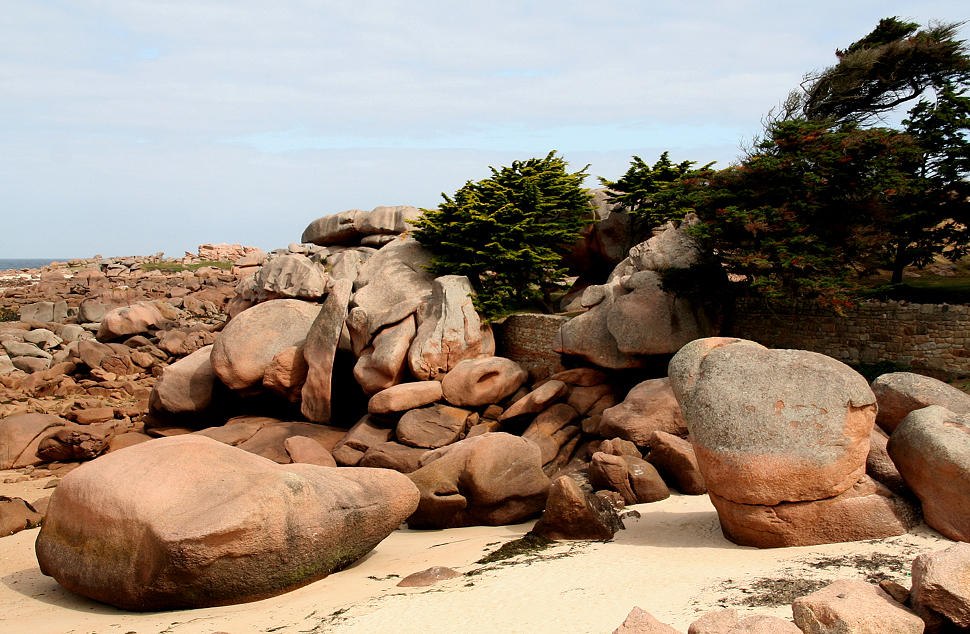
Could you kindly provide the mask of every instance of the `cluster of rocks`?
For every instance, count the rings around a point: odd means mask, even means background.
[[[663,274],[671,270],[686,271],[704,264],[705,257],[697,242],[686,232],[687,223],[677,227],[671,223],[657,230],[653,237],[631,248],[627,257],[617,264],[605,284],[590,285],[566,298],[564,310],[585,310],[562,326],[556,348],[557,352],[581,358],[599,367],[621,369],[641,367],[647,357],[674,353],[691,340],[717,334],[720,316],[711,306],[702,304],[664,289]]]
[[[907,589],[894,582],[884,581],[877,585],[858,580],[838,580],[812,593],[795,599],[791,606],[794,622],[777,617],[764,615],[751,615],[742,618],[735,609],[719,609],[703,615],[689,626],[688,634],[819,634],[825,632],[848,634],[865,634],[873,632],[889,632],[901,634],[938,634],[967,631],[970,626],[970,544],[958,544],[944,550],[920,555],[913,562],[911,567],[912,589]],[[678,630],[659,621],[646,611],[636,606],[613,634],[679,634]]]
[[[970,397],[931,379],[885,375],[872,384],[836,360],[806,351],[771,350],[749,341],[716,337],[717,315],[661,288],[665,271],[692,269],[704,258],[682,227],[669,226],[625,252],[606,233],[587,233],[581,246],[614,268],[606,284],[586,287],[580,303],[585,311],[562,326],[560,351],[577,367],[545,377],[531,376],[516,362],[500,355],[491,327],[475,311],[467,277],[430,275],[428,252],[407,234],[414,207],[378,207],[372,211],[352,210],[313,221],[299,242],[269,253],[245,252],[234,262],[235,292],[225,291],[226,271],[190,275],[199,286],[168,286],[162,298],[155,280],[137,279],[137,299],[111,307],[103,300],[118,289],[103,288],[49,309],[69,323],[49,327],[29,319],[0,332],[0,342],[22,360],[8,389],[57,394],[107,395],[110,387],[128,392],[138,403],[137,413],[103,405],[42,414],[16,410],[0,421],[0,467],[51,474],[63,463],[102,457],[65,475],[52,498],[37,549],[43,570],[72,590],[129,609],[155,609],[245,601],[295,588],[352,562],[403,521],[416,529],[516,523],[542,514],[534,532],[553,539],[610,539],[622,526],[616,509],[667,498],[671,490],[711,496],[725,536],[741,544],[770,548],[901,535],[919,519],[918,497],[930,524],[953,539],[968,540]],[[136,548],[108,548],[147,532],[157,536],[150,561],[133,558]],[[324,506],[341,520],[330,521],[309,501],[329,489]],[[646,374],[658,359],[668,366],[668,377]],[[156,585],[139,582],[148,568],[160,571]],[[171,513],[184,514],[184,529],[172,529]],[[18,354],[28,344],[49,356]],[[27,527],[38,520],[32,515],[13,522]],[[135,504],[129,502],[142,489],[153,491]]]
[[[41,458],[34,454],[21,458],[25,446],[8,438],[0,446],[0,468],[17,468],[59,460],[90,459],[118,445],[114,437],[142,431],[155,381],[167,364],[213,342],[224,321],[227,302],[234,292],[236,277],[227,270],[208,266],[194,271],[169,269],[143,270],[142,265],[162,263],[161,255],[145,257],[78,260],[44,266],[34,284],[7,287],[8,277],[0,281],[0,303],[14,307],[19,320],[0,322],[0,417],[13,417],[15,424],[23,415],[38,414],[15,437],[40,442],[44,436],[72,446],[55,451],[48,447]],[[45,471],[37,469],[30,477],[41,477]]]

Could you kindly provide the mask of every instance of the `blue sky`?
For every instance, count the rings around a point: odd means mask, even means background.
[[[0,29],[0,258],[181,253],[205,242],[238,242],[270,249],[295,241],[314,218],[346,209],[402,204],[430,207],[469,180],[488,176],[488,168],[558,150],[577,170],[588,164],[591,176],[619,177],[634,153],[649,161],[668,149],[673,159],[729,164],[759,129],[761,117],[799,83],[802,74],[834,63],[833,51],[866,34],[883,16],[895,15],[921,22],[970,19],[965,2],[839,2],[787,3],[735,0],[728,2],[547,1],[478,3],[376,0],[369,2],[214,0],[79,1],[7,0]]]

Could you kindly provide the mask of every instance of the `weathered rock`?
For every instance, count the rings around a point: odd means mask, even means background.
[[[347,316],[349,302],[352,291],[352,283],[347,280],[336,280],[319,313],[309,329],[303,349],[308,368],[306,380],[302,389],[301,413],[310,421],[321,423],[329,422],[331,417],[331,390],[333,365],[342,330]]]
[[[356,450],[359,454],[353,464],[357,464],[364,454],[371,446],[389,441],[393,434],[393,430],[376,421],[374,417],[368,415],[361,418],[342,438],[334,447],[332,453],[339,464],[346,466],[353,466],[341,461],[339,451],[346,448]]]
[[[579,356],[599,366],[613,369],[636,367],[641,364],[640,355],[673,353],[691,340],[715,334],[717,327],[715,316],[687,299],[663,292],[659,272],[671,268],[682,268],[687,261],[692,266],[700,261],[700,251],[694,240],[681,230],[672,228],[632,248],[629,257],[617,266],[605,285],[587,287],[581,300],[582,305],[592,309],[563,325],[557,350],[563,353]]]
[[[649,445],[650,438],[654,431],[660,431],[679,436],[685,436],[687,432],[686,422],[673,392],[668,378],[659,378],[641,382],[632,389],[620,404],[605,410],[602,414],[598,434],[607,437],[619,437],[643,446]]]
[[[531,532],[551,540],[573,539],[610,540],[623,526],[614,508],[606,501],[582,490],[576,480],[567,476],[561,476],[552,483],[543,514]]]
[[[315,220],[302,233],[302,242],[322,245],[343,244],[350,244],[360,241],[364,236],[377,235],[388,235],[392,236],[406,232],[410,221],[420,216],[420,211],[413,206],[380,206],[371,211],[354,209],[322,217]]]
[[[21,305],[18,311],[21,321],[26,321],[42,323],[46,323],[54,321],[54,302],[37,302]]]
[[[355,291],[354,300],[355,306],[360,307],[367,316],[379,314],[391,307],[403,304],[415,307],[431,295],[433,276],[427,269],[430,264],[430,253],[411,237],[397,239],[381,248],[369,258],[361,268],[354,284]],[[397,321],[408,315],[404,314]]]
[[[96,339],[103,342],[113,340],[123,336],[146,333],[159,328],[167,321],[159,305],[153,302],[138,302],[130,306],[123,306],[109,310],[101,320]]]
[[[373,339],[371,345],[363,350],[353,370],[355,378],[366,393],[372,394],[401,383],[407,370],[407,354],[416,332],[416,322],[414,316],[408,316],[403,321],[380,330]]]
[[[105,457],[67,474],[56,489],[35,548],[41,570],[73,592],[129,610],[156,610],[217,605],[255,600],[287,591],[347,566],[374,547],[406,518],[417,505],[417,493],[407,478],[390,470],[334,469],[303,464],[282,466],[199,436],[182,436],[151,441]]]
[[[876,397],[878,405],[877,424],[886,431],[891,434],[897,425],[912,411],[931,405],[941,406],[957,414],[970,414],[970,396],[954,387],[936,379],[930,377],[908,372],[896,372],[881,375],[872,382],[872,389]]]
[[[302,388],[305,382],[308,371],[308,367],[302,346],[289,346],[276,354],[264,372],[262,383],[264,388],[292,402],[300,401]]]
[[[888,452],[905,482],[921,501],[926,523],[951,539],[970,542],[970,415],[957,415],[939,406],[930,406],[912,412],[896,427],[888,443]]]
[[[108,447],[104,453],[109,453],[151,440],[152,437],[139,432],[126,432],[112,436],[108,443]]]
[[[626,504],[648,503],[665,499],[671,495],[668,488],[654,467],[642,459],[631,456],[617,456],[597,452],[592,455],[589,471],[590,483],[597,489],[608,489],[616,491],[622,495]]]
[[[269,419],[262,424],[257,431],[248,438],[235,445],[239,448],[281,464],[289,464],[292,460],[285,441],[296,436],[304,436],[316,442],[326,450],[333,449],[346,432],[342,429],[325,425],[302,422],[288,422]]]
[[[230,419],[223,425],[203,429],[194,433],[205,436],[226,444],[237,446],[250,438],[265,425],[282,422],[275,418],[256,416],[238,416]]]
[[[175,413],[192,413],[201,412],[208,408],[211,403],[215,376],[210,359],[213,346],[206,346],[166,367],[154,387],[150,401],[152,409]]]
[[[115,408],[108,406],[94,407],[75,411],[73,415],[76,422],[80,425],[87,425],[109,421],[115,418]]]
[[[495,343],[491,328],[488,324],[483,323],[472,303],[473,290],[466,276],[449,275],[436,278],[432,284],[431,298],[422,314],[416,334],[408,353],[408,363],[413,376],[420,380],[435,379],[453,369],[463,360],[494,355]],[[453,403],[460,406],[467,403]]]
[[[334,459],[328,450],[318,441],[306,436],[290,436],[284,440],[284,447],[286,451],[293,463],[302,463],[311,464],[328,467],[336,467],[337,465]]]
[[[26,529],[33,528],[39,525],[43,517],[31,504],[18,497],[12,498],[0,495],[0,537],[5,537]]]
[[[53,332],[45,328],[36,328],[23,334],[24,341],[32,343],[44,350],[49,350],[63,343],[63,339],[59,337]]]
[[[491,433],[470,438],[426,454],[422,460],[423,466],[408,476],[418,487],[421,493],[418,509],[408,520],[409,527],[418,528],[442,528],[475,525],[498,525],[516,523],[538,514],[543,507],[550,484],[548,477],[542,472],[539,449],[529,441],[504,433]]]
[[[105,358],[114,354],[114,350],[108,345],[92,340],[83,340],[78,343],[77,350],[78,357],[80,361],[92,369],[101,367],[101,364]]]
[[[374,414],[388,414],[402,412],[426,406],[441,399],[442,395],[441,383],[437,381],[419,381],[396,385],[385,389],[372,396],[368,402],[368,412]]]
[[[540,414],[523,432],[522,437],[536,444],[540,449],[543,465],[547,464],[554,459],[563,445],[579,434],[580,430],[578,426],[569,424],[577,419],[578,413],[566,403],[557,403]]]
[[[836,632],[850,634],[867,634],[871,632],[890,632],[902,634],[922,634],[925,625],[919,617],[896,602],[877,586],[858,580],[839,580],[813,593],[796,599],[791,606],[795,623],[804,633],[817,634]]]
[[[705,614],[700,618],[691,623],[688,629],[688,634],[723,634],[738,624],[739,618],[737,610],[732,608],[726,608],[711,611]]]
[[[803,634],[800,628],[795,625],[791,622],[774,616],[762,615],[755,615],[747,617],[741,619],[736,626],[726,631],[725,634]]]
[[[723,533],[730,540],[740,545],[764,548],[799,546],[883,538],[903,534],[919,522],[919,512],[902,498],[895,496],[886,487],[864,475],[856,485],[836,496],[820,500],[762,505],[736,503],[709,491],[710,498],[717,511]]]
[[[542,381],[559,380],[573,387],[591,387],[603,384],[607,382],[608,378],[607,374],[602,370],[596,368],[582,367],[562,371],[551,375]]]
[[[615,339],[607,327],[607,319],[616,298],[627,293],[618,280],[605,285],[588,287],[583,295],[582,304],[592,309],[564,323],[558,335],[554,350],[562,354],[577,356],[599,367],[614,369],[636,368],[643,365],[643,360],[619,350]]]
[[[686,298],[672,295],[662,290],[660,274],[652,271],[642,271],[619,279],[625,293],[615,295],[615,299],[606,316],[606,327],[614,339],[620,353],[630,355],[671,354],[692,340],[716,334],[717,328],[715,320],[700,306],[696,305]]]
[[[424,448],[406,446],[396,442],[389,441],[374,444],[365,451],[357,464],[362,467],[372,467],[393,469],[402,473],[411,473],[421,467],[421,458],[429,451]]]
[[[39,442],[36,455],[45,462],[90,460],[105,452],[113,432],[112,427],[107,425],[77,425],[71,424],[45,434],[43,439]]]
[[[942,617],[951,624],[960,628],[970,628],[970,545],[964,543],[954,545],[944,550],[918,555],[912,565],[912,585],[911,600],[918,613],[928,610]]]
[[[52,357],[50,353],[43,350],[35,344],[27,342],[23,342],[12,340],[5,340],[0,344],[4,348],[9,356],[13,359],[20,357],[37,358],[45,359],[49,361]]]
[[[453,366],[441,380],[443,396],[448,402],[458,406],[476,407],[498,402],[515,392],[528,378],[528,373],[512,360],[502,357],[488,357],[462,360]]]
[[[396,433],[397,438],[401,443],[414,447],[429,449],[435,449],[455,442],[467,428],[472,412],[463,409],[441,405],[434,405],[430,407],[410,410],[403,415],[397,424]]]
[[[29,356],[11,358],[11,363],[16,369],[21,370],[29,374],[42,372],[50,368],[52,360]]]
[[[608,409],[617,405],[619,401],[613,387],[607,384],[588,387],[574,386],[570,388],[567,403],[581,414],[587,416],[600,416]]]
[[[424,587],[432,585],[440,581],[461,577],[462,574],[450,568],[438,566],[434,566],[425,570],[410,574],[396,584],[399,587]]]
[[[49,414],[30,413],[11,416],[0,419],[0,469],[17,468],[39,464],[44,461],[36,455],[37,448],[44,437],[56,429],[70,424],[66,419]]]
[[[79,313],[78,318],[81,323],[100,323],[104,318],[108,310],[102,302],[89,298],[82,301],[79,306]]]
[[[273,299],[286,298],[316,300],[324,296],[328,290],[329,278],[323,266],[311,260],[304,255],[291,253],[272,257],[261,266],[254,279],[254,288],[257,299],[275,298]]]
[[[876,426],[870,434],[870,448],[866,463],[866,473],[875,480],[881,483],[897,494],[910,494],[909,489],[888,453],[888,438],[880,427]]]
[[[643,456],[635,445],[630,441],[618,438],[611,438],[591,445],[591,455],[597,451],[616,456],[632,456],[638,458],[643,458]]]
[[[709,491],[738,503],[771,505],[781,502],[805,501],[833,497],[853,486],[864,473],[870,435],[876,413],[875,398],[864,378],[844,364],[818,353],[798,350],[771,350],[750,341],[716,338],[693,341],[676,354],[668,365],[671,385],[684,414],[699,465]]]
[[[700,471],[693,448],[687,440],[659,430],[652,433],[649,440],[650,451],[647,459],[658,471],[666,482],[684,494],[697,495],[706,493],[707,489]]]
[[[311,325],[320,311],[320,305],[292,299],[266,301],[242,312],[230,321],[218,336],[211,353],[211,361],[215,374],[224,384],[232,389],[244,389],[261,382],[266,369],[276,355],[284,348],[301,345],[306,338]]]
[[[650,614],[638,607],[634,607],[620,626],[613,631],[613,634],[681,634],[675,629],[659,621]]]
[[[499,420],[503,421],[517,416],[540,413],[549,405],[568,393],[569,389],[566,383],[558,380],[551,380],[544,383],[522,398],[516,401],[500,415]]]

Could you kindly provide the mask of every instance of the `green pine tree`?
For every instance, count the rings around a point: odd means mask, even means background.
[[[561,261],[590,219],[590,196],[582,184],[586,176],[585,169],[569,174],[566,162],[553,151],[545,157],[513,162],[510,167],[490,168],[493,176],[477,182],[469,181],[451,197],[443,193],[444,202],[436,209],[423,211],[422,217],[415,221],[417,240],[432,252],[431,271],[437,275],[458,274],[467,276],[477,291],[476,308],[490,320],[538,302],[546,306],[551,305],[551,293],[561,287],[566,273]]]

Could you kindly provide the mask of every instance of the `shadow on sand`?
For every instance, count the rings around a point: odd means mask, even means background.
[[[12,590],[31,599],[66,609],[88,613],[124,615],[128,612],[95,601],[70,592],[57,583],[53,578],[43,575],[39,568],[35,566],[8,574],[0,578],[0,582]]]

